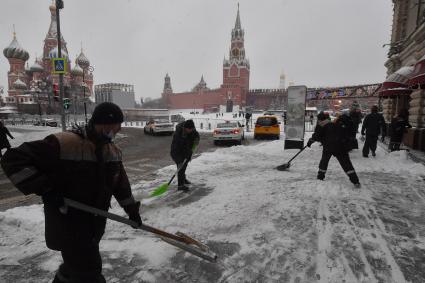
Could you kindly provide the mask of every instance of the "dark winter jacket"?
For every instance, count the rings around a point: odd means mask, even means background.
[[[406,118],[399,116],[393,119],[392,120],[390,126],[391,132],[391,136],[390,138],[391,142],[401,142],[404,134],[405,133],[407,128],[411,128],[413,126],[411,126]]]
[[[377,138],[381,133],[383,137],[386,133],[385,128],[385,121],[382,115],[378,113],[370,113],[364,119],[361,132],[363,133],[361,134],[365,134],[370,137],[375,137]]]
[[[173,160],[177,163],[182,163],[186,159],[191,160],[193,147],[199,144],[200,137],[195,128],[192,133],[188,134],[184,131],[184,122],[177,124],[174,134],[171,146],[171,156]]]
[[[48,247],[55,250],[61,250],[71,241],[83,244],[94,241],[99,242],[104,232],[106,219],[84,212],[69,207],[67,214],[60,214],[58,207],[57,198],[50,196],[63,196],[103,210],[108,210],[112,195],[116,198],[120,205],[124,207],[135,202],[133,197],[128,179],[122,164],[122,158],[121,151],[110,141],[96,139],[94,134],[84,129],[80,129],[74,132],[65,132],[51,135],[42,140],[24,143],[20,146],[9,150],[1,161],[2,168],[15,186],[26,195],[34,193],[42,196],[44,204],[46,241]]]
[[[353,122],[355,127],[357,128],[357,124],[358,125],[361,123],[362,115],[360,111],[353,110],[351,111],[350,111],[349,115]]]
[[[6,148],[10,148],[11,147],[9,142],[7,138],[8,135],[12,140],[14,138],[10,133],[8,129],[4,126],[0,126],[0,149]]]
[[[323,150],[332,154],[339,154],[348,152],[351,148],[349,142],[351,129],[349,124],[346,123],[346,119],[339,117],[336,121],[332,122],[328,120],[319,121],[312,136],[312,140],[321,142],[323,146]]]

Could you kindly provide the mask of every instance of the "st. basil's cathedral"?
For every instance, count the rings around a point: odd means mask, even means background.
[[[3,51],[4,56],[8,59],[10,66],[8,73],[8,96],[3,99],[3,103],[7,105],[16,107],[19,112],[34,114],[39,112],[48,113],[59,113],[62,106],[58,105],[57,99],[54,95],[55,91],[58,87],[59,75],[52,73],[53,66],[52,62],[52,58],[58,58],[56,8],[54,4],[49,7],[51,15],[51,19],[50,26],[44,41],[43,53],[41,57],[36,57],[32,65],[28,65],[29,53],[20,45],[14,31],[12,41]],[[63,78],[65,93],[65,97],[70,99],[72,103],[76,103],[75,111],[81,113],[84,97],[91,97],[93,88],[93,76],[88,58],[84,54],[82,48],[80,53],[75,60],[75,66],[71,61],[65,40],[61,35],[61,57],[67,59],[66,73]]]

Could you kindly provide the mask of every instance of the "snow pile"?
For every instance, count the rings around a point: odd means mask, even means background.
[[[188,178],[194,183],[191,194],[177,193],[173,185],[165,195],[157,198],[146,198],[149,191],[169,178],[174,173],[175,167],[170,165],[158,171],[158,180],[133,185],[133,190],[136,198],[142,198],[142,217],[146,223],[171,232],[181,231],[210,245],[213,250],[219,254],[220,262],[215,265],[201,264],[199,260],[174,248],[147,233],[135,230],[122,224],[109,221],[101,246],[105,261],[104,268],[107,278],[112,282],[120,281],[126,272],[134,271],[125,277],[127,281],[170,282],[182,277],[199,282],[211,281],[314,282],[402,282],[406,279],[393,252],[401,247],[393,247],[401,239],[408,241],[394,230],[388,229],[380,211],[386,211],[386,217],[390,217],[391,213],[385,203],[377,203],[390,193],[397,193],[398,185],[390,176],[394,176],[406,183],[405,175],[420,177],[425,173],[425,167],[408,160],[403,152],[387,154],[379,148],[377,158],[362,159],[360,151],[353,152],[353,162],[363,185],[362,190],[354,189],[335,159],[331,159],[325,181],[316,180],[317,169],[321,154],[321,147],[316,143],[293,161],[290,170],[285,172],[276,171],[274,167],[289,160],[298,150],[283,150],[284,140],[260,143],[254,146],[239,146],[218,149],[214,152],[204,153],[190,163],[187,172]],[[19,207],[0,213],[0,248],[1,252],[0,265],[13,264],[44,250],[41,206]],[[58,253],[48,252],[45,257],[39,257],[35,263],[42,270],[52,271],[52,256]],[[122,209],[114,201],[111,212],[123,215]],[[423,238],[416,238],[423,244]],[[410,183],[412,188],[418,184]]]

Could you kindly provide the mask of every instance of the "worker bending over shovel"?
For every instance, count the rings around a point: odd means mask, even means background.
[[[317,179],[324,180],[330,158],[335,156],[352,183],[358,188],[361,186],[357,175],[350,159],[348,152],[350,149],[350,134],[352,130],[350,127],[351,123],[345,119],[351,119],[346,115],[340,115],[335,121],[331,122],[328,116],[323,111],[317,115],[318,122],[313,135],[308,141],[307,146],[310,147],[316,141],[322,142],[323,148],[322,157],[320,161]]]
[[[187,185],[192,183],[186,178],[186,169],[189,162],[195,149],[198,145],[200,140],[200,136],[196,130],[193,120],[186,120],[186,121],[179,123],[176,127],[171,146],[171,156],[177,166],[178,170],[178,190],[185,192],[189,191]]]
[[[99,251],[99,243],[104,233],[106,222],[106,218],[69,207],[65,209],[65,197],[106,212],[110,206],[111,196],[115,198],[128,215],[135,229],[143,225],[139,212],[140,202],[134,200],[128,179],[121,160],[122,156],[121,152],[113,142],[114,135],[120,131],[123,120],[123,113],[117,105],[105,101],[96,107],[87,126],[70,132],[63,132],[47,136],[44,140],[27,142],[16,148],[9,149],[1,160],[2,168],[13,184],[22,192],[27,195],[33,193],[41,196],[44,204],[45,222],[45,235],[47,247],[53,250],[61,251],[63,261],[52,283],[68,282],[89,283],[105,282],[102,272],[102,263]]]

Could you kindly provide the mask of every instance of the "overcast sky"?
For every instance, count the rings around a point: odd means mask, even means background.
[[[228,56],[230,44],[230,33],[235,23],[238,1],[240,5],[241,21],[245,34],[245,49],[251,65],[250,88],[277,88],[282,69],[286,75],[288,81],[309,86],[332,86],[382,82],[385,78],[386,70],[384,66],[388,49],[381,46],[390,41],[392,14],[392,1],[386,0],[173,0],[64,0],[65,8],[61,13],[61,27],[72,61],[79,52],[81,40],[86,54],[95,69],[94,76],[95,84],[113,82],[135,84],[136,97],[159,97],[163,87],[164,76],[168,71],[174,92],[190,90],[199,81],[202,73],[209,88],[218,88],[222,82],[222,64],[224,55]],[[0,0],[0,48],[6,48],[12,39],[12,25],[15,23],[18,41],[30,54],[29,64],[33,63],[35,55],[40,56],[50,21],[49,0]],[[7,87],[7,72],[10,66],[2,53],[0,59],[0,85]]]

